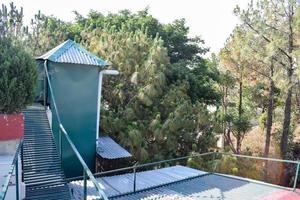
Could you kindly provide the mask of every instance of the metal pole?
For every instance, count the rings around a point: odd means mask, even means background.
[[[44,68],[44,88],[43,97],[43,101],[45,109],[46,109],[46,77],[47,79],[46,75],[46,71]]]
[[[101,105],[102,91],[102,85],[103,75],[117,75],[120,73],[116,70],[103,70],[99,72],[98,84],[98,88],[97,105],[97,116],[96,133],[96,141],[97,141],[99,136],[100,120]]]
[[[98,89],[97,104],[97,115],[96,130],[96,142],[97,142],[99,135],[100,118],[101,105],[102,91],[102,84],[103,74],[101,70],[99,73],[98,85]]]
[[[21,179],[23,183],[24,181],[23,168],[24,168],[23,165],[24,167],[23,160],[24,160],[23,157],[23,145],[22,143],[21,150]]]
[[[218,152],[215,152],[213,155],[213,171],[215,174],[217,166],[216,156],[218,156]]]
[[[88,199],[87,198],[87,178],[85,170],[83,170],[84,182],[84,200]]]
[[[133,182],[134,180],[133,185],[133,192],[136,192],[136,166],[135,164],[133,170],[134,175],[134,179]]]
[[[18,160],[19,155],[17,155],[17,157],[15,167],[15,175],[16,181],[15,179],[16,185],[16,200],[19,200],[19,169],[18,164],[19,158]]]
[[[299,167],[300,164],[298,163],[297,165],[295,177],[293,188],[293,191],[297,190],[296,189],[297,181],[298,179]]]
[[[59,144],[60,154],[61,164],[63,162],[62,155],[62,132],[59,128]]]

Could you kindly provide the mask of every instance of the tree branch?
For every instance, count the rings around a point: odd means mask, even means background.
[[[243,22],[252,30],[259,35],[261,35],[263,39],[269,43],[273,42],[272,41],[272,40],[266,37],[265,35],[261,34],[260,33],[257,29],[254,28],[251,24],[246,21]],[[278,47],[278,50],[281,52],[290,59],[291,57],[287,52],[282,49],[283,48]]]

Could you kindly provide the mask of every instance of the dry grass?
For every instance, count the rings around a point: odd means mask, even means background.
[[[258,126],[256,126],[252,128],[252,130],[248,133],[247,133],[243,141],[242,146],[242,150],[244,151],[248,149],[253,153],[253,155],[259,156],[263,155],[265,143],[265,134],[263,130]],[[272,136],[271,138],[270,153],[270,157],[279,157],[278,146],[274,140]],[[276,128],[277,127],[275,127],[272,132],[274,132]]]

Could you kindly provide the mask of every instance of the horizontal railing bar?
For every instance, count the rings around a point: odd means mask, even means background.
[[[205,153],[197,154],[181,157],[165,160],[154,162],[142,164],[136,164],[132,166],[122,168],[106,171],[92,174],[95,176],[101,176],[113,173],[129,170],[136,168],[136,169],[146,167],[160,164],[170,162],[182,160],[190,158],[198,157],[208,155],[215,154],[215,152],[207,152]],[[83,176],[79,176],[75,177],[66,179],[68,182],[71,181],[75,180],[79,180],[83,178]]]
[[[197,157],[202,156],[210,155],[216,153],[214,152],[208,152],[206,153],[196,154],[188,156],[187,156],[176,158],[160,161],[149,163],[141,164],[136,166],[136,168],[140,168],[150,166],[161,164],[163,163],[176,161],[183,160],[189,158]]]
[[[251,156],[238,154],[234,154],[223,152],[216,152],[216,154],[219,154],[226,155],[239,157],[252,159],[261,160],[274,161],[278,162],[291,163],[296,164],[300,164],[300,161],[287,160],[272,158],[261,157]]]
[[[276,188],[285,190],[289,191],[293,191],[293,189],[288,187],[278,185],[274,184],[261,181],[253,179],[246,178],[240,177],[235,177],[234,175],[226,174],[218,173],[214,173],[217,175],[223,177],[228,177],[232,179],[239,180],[243,180],[250,181],[254,183],[262,185],[269,186]]]
[[[133,166],[129,166],[131,167],[120,168],[113,170],[106,171],[92,174],[95,176],[98,176],[112,173],[124,171],[128,170],[132,170],[133,168]],[[83,179],[83,176],[76,176],[78,177],[66,178],[67,183],[68,182],[70,182],[75,180],[79,180]]]
[[[156,165],[164,163],[169,162],[175,161],[182,160],[189,158],[197,157],[202,156],[213,154],[218,154],[234,156],[238,157],[254,159],[263,160],[275,161],[280,162],[284,162],[297,164],[300,163],[300,161],[295,161],[278,159],[274,158],[258,157],[245,155],[235,154],[223,152],[206,152],[208,153],[197,154],[171,159],[165,160],[149,163],[142,164],[128,167],[111,170],[97,173],[94,173],[94,176],[99,176],[106,175],[112,173],[120,172],[128,170],[131,170],[135,168],[139,168]],[[75,177],[67,179],[67,181],[71,181],[81,179],[84,177],[82,176],[77,176],[79,177]]]

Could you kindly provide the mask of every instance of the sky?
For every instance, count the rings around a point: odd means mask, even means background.
[[[96,10],[102,12],[103,14],[119,12],[119,10],[128,9],[133,12],[141,10],[148,6],[150,14],[157,18],[161,23],[169,23],[180,18],[185,18],[188,26],[190,27],[190,36],[200,36],[206,42],[206,47],[210,48],[211,52],[217,53],[223,46],[226,40],[229,36],[235,26],[239,21],[237,17],[233,15],[233,10],[237,4],[242,8],[246,7],[249,1],[250,0],[14,0],[15,5],[18,7],[22,6],[24,9],[25,23],[29,23],[31,18],[40,10],[47,15],[52,15],[66,21],[72,21],[74,18],[72,11],[76,11],[85,16],[91,10]],[[7,4],[13,0],[1,0],[0,3]]]

